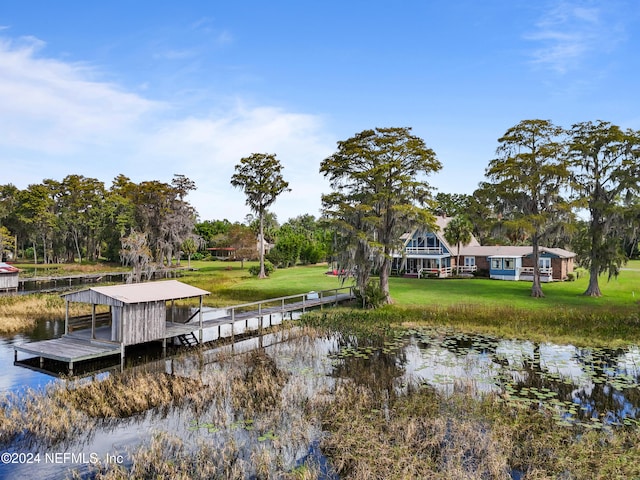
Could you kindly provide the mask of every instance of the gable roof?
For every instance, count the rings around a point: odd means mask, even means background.
[[[19,269],[13,266],[3,262],[0,262],[0,274],[9,273],[18,273]]]
[[[173,300],[196,297],[203,295],[208,295],[210,292],[186,284],[175,280],[169,280],[167,281],[161,281],[132,284],[97,287],[93,287],[80,291],[61,295],[65,300],[73,302],[101,304],[127,304],[142,303]]]
[[[444,236],[444,231],[447,226],[454,217],[440,216],[436,216],[436,221],[435,223],[438,228],[438,231],[433,232],[448,251],[453,253],[456,249],[452,248]],[[428,228],[414,228],[411,232],[405,233],[400,237],[406,244],[415,234],[418,230],[430,231]],[[480,246],[480,244],[473,234],[471,236],[471,240],[467,247],[475,247]],[[465,247],[461,245],[461,253]]]

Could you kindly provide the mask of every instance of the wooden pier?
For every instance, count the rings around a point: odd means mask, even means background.
[[[268,318],[267,326],[271,326],[273,315],[285,319],[286,315],[340,303],[354,298],[353,287],[346,287],[275,298],[221,308],[203,309],[202,297],[206,292],[175,281],[154,283],[165,283],[167,288],[173,287],[184,290],[174,295],[154,292],[154,296],[140,290],[128,302],[123,293],[126,286],[98,287],[73,294],[62,295],[69,301],[81,301],[93,304],[93,314],[88,318],[89,327],[78,329],[77,323],[67,317],[65,324],[65,334],[59,338],[22,344],[14,346],[14,361],[18,364],[18,351],[39,359],[41,369],[46,359],[67,363],[71,375],[76,363],[120,354],[122,368],[124,367],[125,347],[155,341],[162,342],[163,352],[166,352],[167,342],[176,339],[188,346],[202,343],[204,330],[217,328],[217,338],[221,338],[222,326],[230,326],[230,335],[233,343],[237,322],[245,322],[243,331],[248,329],[250,319],[259,319],[259,329],[264,326],[264,319]],[[175,299],[200,295],[200,306],[184,324],[166,320],[166,301],[171,301],[171,310]],[[110,325],[105,325],[105,314],[96,314],[95,309],[96,304],[110,304]],[[158,303],[162,303],[162,311],[158,307]],[[117,302],[123,303],[119,308]]]

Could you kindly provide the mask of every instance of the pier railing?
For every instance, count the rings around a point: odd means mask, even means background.
[[[308,308],[328,303],[325,301],[330,298],[335,298],[336,302],[340,300],[340,295],[348,295],[349,298],[354,298],[353,286],[349,286],[319,291],[312,291],[300,294],[273,298],[257,301],[225,307],[224,308],[233,320],[237,313],[249,311],[257,312],[258,316],[262,315],[263,311],[267,313],[287,312],[293,310],[300,310],[304,311]]]

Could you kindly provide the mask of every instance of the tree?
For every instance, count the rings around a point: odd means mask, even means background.
[[[471,200],[471,196],[464,194],[451,194],[442,192],[436,193],[434,213],[435,215],[452,217],[466,213],[469,207]]]
[[[37,242],[42,239],[43,251],[43,263],[48,263],[51,259],[49,246],[56,226],[55,201],[53,197],[54,183],[52,180],[46,180],[41,184],[32,184],[28,186],[26,190],[21,190],[18,194],[17,216],[19,220],[24,226],[26,234],[34,249],[34,263],[38,264],[37,249]]]
[[[451,219],[445,228],[443,233],[446,240],[451,244],[455,244],[457,247],[456,270],[459,275],[460,269],[460,249],[461,245],[466,245],[471,242],[473,230],[473,226],[469,220],[464,216],[458,215]]]
[[[57,203],[61,229],[71,241],[73,247],[67,249],[75,252],[79,262],[83,261],[83,249],[92,260],[97,258],[96,248],[98,241],[97,236],[101,234],[102,212],[105,194],[104,184],[99,180],[78,175],[69,175],[61,181]],[[67,255],[68,259],[73,260],[73,253]]]
[[[569,205],[561,196],[563,190],[568,186],[569,174],[567,163],[563,155],[563,144],[559,139],[563,132],[562,128],[554,126],[549,120],[525,120],[510,129],[498,140],[500,145],[497,149],[498,158],[491,160],[485,174],[494,183],[493,191],[500,203],[502,212],[507,213],[511,227],[524,232],[530,237],[533,249],[534,274],[531,297],[544,297],[540,282],[539,263],[539,247],[541,241],[547,239],[558,225],[559,212],[569,210]]]
[[[199,236],[192,235],[183,242],[181,246],[181,252],[187,255],[188,261],[188,267],[191,268],[191,258],[193,254],[197,253],[200,247],[204,242]]]
[[[4,260],[5,255],[9,254],[13,251],[8,248],[11,247],[15,250],[14,241],[14,237],[7,227],[0,225],[0,262]]]
[[[260,222],[259,234],[260,240],[260,270],[258,278],[266,278],[264,267],[264,218],[267,208],[273,204],[281,193],[290,190],[281,173],[283,168],[274,154],[255,153],[247,157],[242,158],[235,168],[235,172],[231,179],[231,184],[235,187],[240,189],[246,194],[246,204],[253,212],[257,214]]]
[[[357,290],[364,295],[371,268],[379,268],[380,286],[386,304],[391,302],[388,283],[391,267],[391,255],[401,242],[400,238],[407,228],[416,224],[434,228],[434,216],[423,206],[430,206],[432,190],[423,177],[442,169],[434,151],[427,147],[422,139],[410,133],[411,128],[377,128],[372,130],[364,130],[348,140],[338,142],[338,151],[321,162],[320,172],[330,181],[333,192],[322,197],[324,215],[330,220],[340,235],[343,268],[350,271],[355,269]]]
[[[640,189],[640,132],[631,130],[624,131],[608,122],[584,122],[573,125],[570,134],[568,156],[573,171],[572,180],[572,187],[580,206],[585,207],[589,212],[587,251],[582,263],[589,269],[590,279],[585,295],[597,297],[601,296],[598,280],[600,274],[608,272],[610,278],[617,275],[621,266],[626,259],[621,240],[626,235],[624,202],[628,202]]]
[[[236,223],[230,226],[228,235],[229,245],[235,249],[235,256],[241,263],[241,269],[244,269],[244,261],[256,258],[258,253],[256,246],[256,238],[254,233],[249,227],[239,223]]]
[[[150,279],[153,273],[152,255],[148,246],[146,234],[135,231],[131,231],[130,235],[121,239],[122,247],[121,252],[121,256],[123,264],[132,266],[132,272],[126,282],[140,283],[143,273],[146,274],[147,279]]]

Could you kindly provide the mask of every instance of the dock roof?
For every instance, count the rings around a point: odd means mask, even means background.
[[[174,280],[163,281],[149,282],[134,284],[94,287],[80,291],[61,295],[66,300],[72,302],[99,304],[131,304],[173,300],[203,296],[211,292]]]

